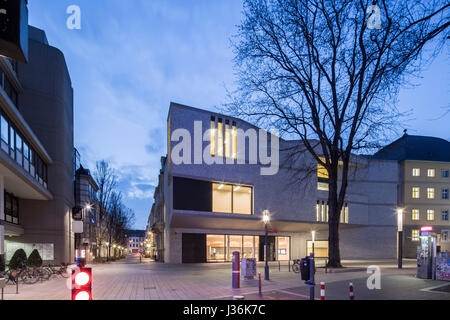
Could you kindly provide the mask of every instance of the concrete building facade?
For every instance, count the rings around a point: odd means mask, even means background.
[[[2,80],[5,85],[0,91],[2,147],[0,153],[0,219],[2,234],[2,249],[8,260],[17,248],[23,248],[28,252],[37,247],[45,261],[64,262],[73,261],[73,234],[71,230],[71,212],[74,205],[73,178],[73,93],[70,76],[62,52],[48,44],[44,31],[29,26],[29,64],[11,62],[1,57],[0,67],[2,71]]]
[[[125,235],[127,243],[127,252],[128,254],[139,253],[143,253],[145,250],[145,231],[143,230],[127,230]]]
[[[271,154],[272,144],[276,137],[269,135],[269,141],[264,143],[265,132],[242,120],[208,111],[172,103],[170,107],[168,119],[168,156],[162,162],[158,190],[149,220],[149,228],[158,234],[159,240],[157,246],[167,263],[211,262],[231,261],[233,251],[241,251],[241,257],[264,259],[264,225],[261,214],[267,209],[270,213],[269,260],[289,260],[301,258],[311,251],[313,232],[316,257],[326,257],[328,253],[328,230],[327,181],[317,164],[308,153],[302,152],[294,161],[289,150],[300,142],[279,139],[280,165],[276,173],[269,175],[262,174],[269,166],[262,151],[267,151],[266,155]],[[395,161],[375,160],[355,156],[352,160],[352,166],[346,202],[341,215],[340,239],[342,259],[383,258],[394,258],[396,254],[396,218],[398,165]],[[256,142],[260,161],[255,164],[252,157],[251,141]],[[210,163],[212,158],[217,163],[221,159],[229,164]],[[252,129],[258,133],[256,137],[251,136]],[[192,136],[191,144],[185,141]],[[244,139],[239,135],[244,131]]]
[[[406,134],[399,139],[377,152],[373,158],[378,159],[385,159],[398,161],[399,173],[399,190],[398,207],[403,210],[404,231],[403,236],[403,256],[409,258],[417,258],[417,248],[419,244],[420,228],[426,226],[432,226],[437,239],[437,247],[439,251],[450,251],[450,222],[449,218],[450,206],[450,142],[443,139],[433,137],[417,136]]]

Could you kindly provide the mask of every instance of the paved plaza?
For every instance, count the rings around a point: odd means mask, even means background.
[[[144,260],[141,264],[138,258],[130,257],[123,261],[93,266],[93,296],[95,300],[231,300],[235,295],[244,296],[246,300],[272,299],[291,300],[309,300],[309,288],[300,279],[299,275],[288,271],[288,265],[284,263],[279,271],[278,263],[271,263],[270,281],[263,281],[263,297],[258,296],[258,280],[245,281],[241,278],[241,289],[231,289],[231,264],[209,264],[175,265],[162,264]],[[448,289],[450,283],[437,281],[419,279],[415,277],[415,261],[406,261],[404,269],[398,270],[394,261],[348,261],[343,263],[347,268],[343,270],[331,270],[328,274],[320,267],[315,277],[318,284],[323,280],[326,284],[326,299],[348,300],[348,283],[353,282],[356,299],[429,299],[450,300]],[[66,285],[67,279],[56,279],[32,285],[21,284],[17,295],[15,286],[8,286],[5,290],[5,300],[70,300],[70,291]],[[369,290],[366,285],[369,274],[364,270],[370,265],[378,265],[381,269],[381,290]],[[258,271],[264,273],[264,264],[258,264]],[[319,298],[320,288],[316,285],[316,298]]]

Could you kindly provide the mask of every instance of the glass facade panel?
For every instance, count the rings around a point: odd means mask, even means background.
[[[232,157],[233,159],[237,159],[237,129],[236,122],[233,122],[232,131]]]
[[[218,139],[217,154],[219,157],[223,157],[224,150],[223,149],[224,144],[223,129],[223,121],[224,120],[220,119],[218,121]]]
[[[226,257],[226,253],[225,236],[223,235],[207,235],[207,261],[210,262],[223,262],[227,260]]]
[[[232,259],[233,252],[237,251],[240,252],[242,258],[243,235],[242,237],[240,234],[239,236],[230,235],[229,238],[229,261],[233,260]]]
[[[231,156],[231,131],[230,124],[228,120],[226,120],[225,127],[225,156],[226,158],[230,158]]]
[[[328,256],[328,241],[315,241],[314,244],[314,256],[317,258],[327,258]],[[307,255],[309,256],[313,251],[313,242],[311,241],[307,241]]]
[[[233,192],[233,213],[238,214],[248,214],[248,215],[252,214],[252,188],[248,187],[235,186]]]
[[[211,119],[210,139],[210,152],[212,156],[215,156],[216,154],[216,130],[215,119],[213,116]]]
[[[277,260],[280,261],[286,261],[290,260],[290,238],[288,237],[278,237],[277,240]]]
[[[242,258],[255,258],[255,237],[253,236],[244,236],[243,239],[243,249]]]
[[[232,211],[232,187],[231,185],[219,184],[213,184],[213,212],[224,213],[231,213]]]

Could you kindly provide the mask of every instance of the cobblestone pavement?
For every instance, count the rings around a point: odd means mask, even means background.
[[[131,257],[123,261],[93,266],[93,297],[97,300],[192,300],[231,299],[235,296],[245,296],[246,300],[272,299],[291,300],[302,300],[309,299],[309,289],[300,279],[299,275],[288,271],[288,264],[283,264],[279,267],[277,263],[271,263],[270,281],[263,281],[263,296],[258,295],[258,280],[241,280],[241,288],[233,290],[231,286],[231,264],[208,264],[176,265],[162,264],[144,260],[140,264],[138,258]],[[362,299],[401,299],[402,297],[410,299],[450,299],[450,294],[440,291],[427,290],[432,287],[446,285],[441,282],[418,279],[414,277],[415,269],[415,261],[404,261],[405,269],[398,270],[394,261],[351,261],[345,262],[346,268],[337,272],[325,273],[323,268],[319,268],[316,277],[316,283],[325,282],[327,297],[331,299],[348,299],[348,283],[353,281],[355,288],[355,297]],[[19,294],[15,294],[15,286],[8,286],[5,290],[5,300],[70,300],[70,291],[66,286],[67,279],[52,279],[52,280],[32,285],[20,285]],[[369,275],[364,271],[360,271],[370,265],[380,265],[382,273],[382,290],[368,290],[366,284]],[[258,272],[264,273],[264,264],[258,264]],[[316,286],[316,299],[319,295],[319,286]]]

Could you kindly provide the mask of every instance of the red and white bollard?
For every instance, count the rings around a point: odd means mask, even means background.
[[[320,284],[320,300],[325,300],[325,284],[326,283],[322,282]]]
[[[350,300],[354,300],[354,294],[353,285],[351,282],[349,285],[349,290]]]

